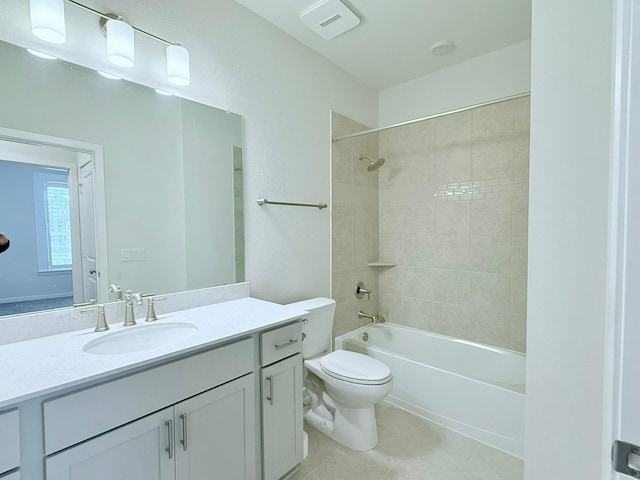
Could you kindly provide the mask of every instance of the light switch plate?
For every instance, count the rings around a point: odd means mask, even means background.
[[[122,248],[121,251],[121,261],[126,262],[146,261],[146,252],[145,248]]]

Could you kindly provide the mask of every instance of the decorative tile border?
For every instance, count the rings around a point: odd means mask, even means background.
[[[438,185],[438,189],[434,195],[438,201],[448,201],[469,200],[499,198],[504,198],[523,197],[528,196],[528,177],[525,176],[521,177],[516,177],[485,180],[475,180],[442,184]]]

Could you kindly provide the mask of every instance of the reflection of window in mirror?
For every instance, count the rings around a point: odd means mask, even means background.
[[[40,274],[59,271],[71,271],[72,261],[71,216],[68,180],[67,170],[49,169],[45,171],[34,172],[34,212],[36,228],[36,234],[38,265],[38,270]]]

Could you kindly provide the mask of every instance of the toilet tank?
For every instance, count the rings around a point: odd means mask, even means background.
[[[312,358],[324,352],[328,352],[332,350],[332,332],[336,303],[334,299],[319,297],[289,304],[310,312],[304,317],[307,321],[303,323],[303,332],[306,336],[302,344],[302,350],[303,358]]]

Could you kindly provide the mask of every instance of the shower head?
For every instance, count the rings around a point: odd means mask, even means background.
[[[370,163],[367,168],[368,172],[372,172],[378,169],[385,163],[385,159],[383,158],[379,158],[375,160],[370,157],[366,155],[359,155],[359,159],[360,161],[364,159],[366,159],[370,161]]]

